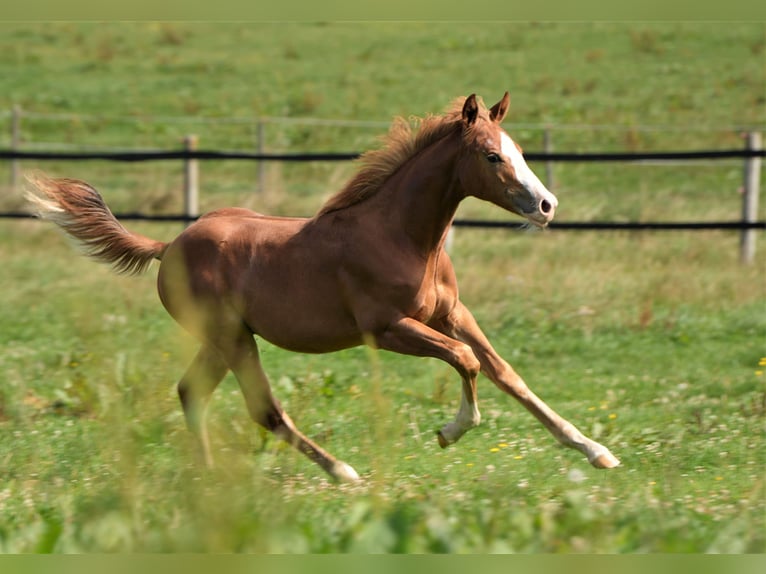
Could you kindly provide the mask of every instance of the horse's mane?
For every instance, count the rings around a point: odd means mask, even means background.
[[[344,188],[328,200],[317,213],[316,217],[354,205],[374,195],[397,169],[424,149],[455,130],[461,122],[463,106],[467,98],[461,97],[454,100],[442,115],[429,115],[422,119],[413,118],[409,121],[401,117],[395,118],[388,133],[381,138],[383,144],[381,148],[365,152],[358,160],[362,166],[355,176],[348,182]],[[487,115],[487,109],[480,104],[480,115]],[[418,130],[413,133],[413,124],[418,124]]]

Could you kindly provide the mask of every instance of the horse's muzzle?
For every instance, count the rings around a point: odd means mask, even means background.
[[[545,227],[553,220],[558,202],[554,195],[546,190],[546,192],[543,198],[538,201],[536,206],[534,209],[522,211],[521,215],[536,226]]]

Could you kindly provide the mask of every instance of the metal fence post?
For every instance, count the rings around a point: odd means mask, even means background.
[[[742,223],[752,223],[757,221],[759,197],[761,162],[761,157],[749,157],[745,159],[742,213]],[[741,233],[740,242],[740,258],[742,263],[749,264],[753,262],[756,249],[757,230],[744,228]],[[761,132],[748,132],[745,136],[746,150],[762,150]]]
[[[194,218],[199,215],[198,194],[198,160],[191,158],[186,158],[184,162],[184,215],[190,218]],[[198,145],[198,139],[196,135],[187,135],[184,139],[184,147],[186,152],[192,152],[196,150]],[[187,225],[192,223],[188,220]]]

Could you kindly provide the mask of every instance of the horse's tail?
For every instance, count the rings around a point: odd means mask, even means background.
[[[80,245],[86,255],[111,265],[116,272],[126,274],[137,274],[143,272],[154,259],[161,259],[167,244],[129,231],[120,223],[107,206],[99,193],[92,187],[83,181],[71,179],[52,179],[40,174],[35,174],[27,178],[37,191],[27,191],[26,197],[40,218],[52,221],[62,229]]]

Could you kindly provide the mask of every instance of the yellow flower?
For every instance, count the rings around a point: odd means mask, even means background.
[[[761,366],[766,366],[766,357],[762,357],[759,361],[758,365]]]
[[[515,461],[516,460],[520,460],[523,459],[523,456],[521,455],[518,455],[514,456]]]
[[[613,420],[617,418],[617,414],[613,413],[612,413],[608,415],[609,420],[610,419]]]
[[[502,443],[502,442],[497,445],[500,448],[507,448],[509,445],[506,443]]]
[[[491,452],[495,453],[500,451],[500,449],[496,447],[494,447],[490,449],[490,453]]]

